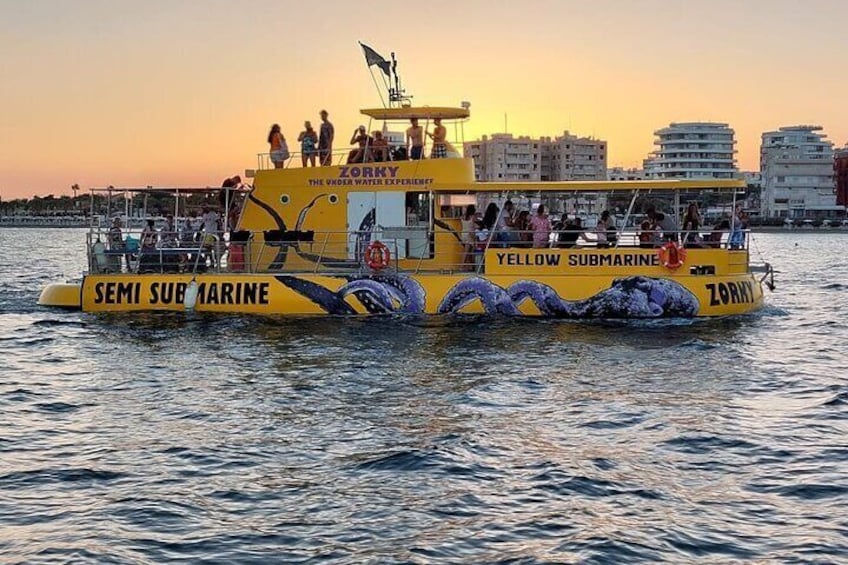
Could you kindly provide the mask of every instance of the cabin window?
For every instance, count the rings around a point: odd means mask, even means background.
[[[434,240],[433,235],[429,230],[433,204],[431,193],[427,192],[406,192],[406,227],[416,227],[421,229],[411,233],[406,242],[406,257],[411,258],[432,258],[434,251]]]
[[[431,198],[429,192],[406,192],[407,225],[428,225],[430,220]]]

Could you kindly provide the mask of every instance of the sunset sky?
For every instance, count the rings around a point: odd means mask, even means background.
[[[673,121],[723,121],[736,130],[739,167],[756,170],[761,132],[786,125],[819,124],[839,147],[848,141],[848,77],[842,62],[848,51],[848,0],[581,0],[430,0],[414,3],[260,0],[0,0],[0,198],[69,193],[69,186],[216,186],[226,177],[256,166],[256,153],[266,152],[269,125],[279,122],[292,148],[306,118],[318,126],[318,110],[328,108],[337,133],[336,148],[346,147],[353,128],[364,121],[358,109],[381,105],[357,41],[362,41],[386,57],[396,51],[402,80],[418,105],[454,105],[470,100],[472,117],[465,130],[466,140],[503,130],[505,113],[510,134],[558,136],[564,130],[609,141],[609,166],[637,166],[652,149],[653,131]]]

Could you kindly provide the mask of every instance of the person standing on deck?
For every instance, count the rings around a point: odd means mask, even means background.
[[[219,223],[219,218],[218,213],[205,205],[203,209],[203,214],[201,219],[203,228],[202,242],[202,246],[205,251],[210,254],[212,267],[216,267],[216,256],[218,253]]]
[[[729,249],[740,249],[744,247],[744,242],[745,238],[743,230],[747,228],[747,214],[744,213],[741,205],[737,205],[731,219],[731,234],[729,240]]]
[[[122,222],[120,217],[115,217],[109,230],[108,237],[109,247],[110,251],[126,251],[126,245],[123,238],[122,229]],[[115,267],[115,272],[121,272],[121,259],[118,255]],[[124,255],[127,265],[127,269],[129,272],[131,258],[129,254]]]
[[[178,233],[175,226],[173,215],[169,214],[166,217],[166,222],[164,227],[160,230],[159,241],[159,246],[162,248],[176,248],[178,245]]]
[[[332,151],[334,136],[334,129],[333,125],[328,119],[328,112],[325,110],[321,110],[320,115],[322,122],[320,129],[318,144],[318,150],[320,162],[322,166],[332,165]]]
[[[662,233],[662,237],[666,241],[678,242],[678,226],[671,214],[666,215],[662,213],[656,213],[655,218],[657,226]]]
[[[475,227],[477,220],[476,206],[472,204],[467,206],[464,214],[461,220],[461,241],[465,250],[461,266],[461,270],[474,270]]]
[[[267,140],[270,145],[270,158],[275,168],[282,168],[285,166],[285,162],[290,156],[286,141],[282,133],[279,124],[273,124],[269,133]]]
[[[423,127],[419,126],[417,118],[410,118],[411,126],[406,131],[407,147],[409,151],[410,160],[419,160],[423,158],[424,140],[424,132]]]
[[[495,227],[495,240],[499,243],[501,247],[508,247],[511,242],[515,241],[513,230],[514,226],[514,205],[512,201],[508,199],[504,204],[503,210],[497,219]]]
[[[701,217],[696,203],[691,203],[688,207],[687,212],[684,218],[683,227],[685,234],[684,242],[688,245],[698,245],[701,241],[699,230],[701,226]]]
[[[550,246],[551,223],[543,204],[539,204],[536,214],[530,220],[530,227],[533,233],[533,248],[545,248]]]
[[[304,130],[298,135],[298,140],[301,144],[302,167],[306,167],[308,161],[314,168],[316,165],[316,145],[318,142],[318,135],[313,128],[310,121],[304,121]]]
[[[441,123],[441,118],[435,118],[434,121],[435,126],[434,131],[431,135],[428,131],[428,135],[432,140],[431,158],[447,158],[446,137],[446,128]]]

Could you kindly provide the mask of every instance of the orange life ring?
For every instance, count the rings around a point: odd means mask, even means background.
[[[364,255],[366,264],[373,270],[381,270],[385,268],[390,264],[391,256],[389,248],[386,245],[379,241],[372,241],[367,247]]]
[[[684,247],[673,241],[668,241],[657,250],[659,260],[662,266],[670,270],[674,270],[680,267],[684,264],[686,256],[686,252]]]

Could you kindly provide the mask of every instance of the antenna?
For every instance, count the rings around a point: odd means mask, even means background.
[[[390,106],[393,102],[399,106],[409,105],[412,98],[412,95],[407,96],[404,89],[401,88],[401,82],[397,70],[398,63],[395,52],[391,52],[391,73],[394,79],[394,87],[389,87],[389,98]]]

